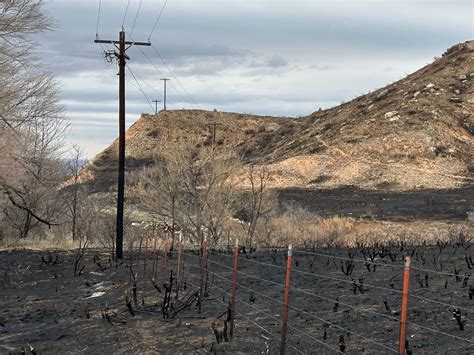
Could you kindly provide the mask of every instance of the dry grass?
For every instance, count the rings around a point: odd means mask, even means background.
[[[474,238],[474,224],[467,222],[451,222],[422,220],[409,222],[375,221],[342,217],[319,218],[318,216],[290,214],[286,213],[274,218],[271,222],[273,230],[270,237],[264,240],[260,240],[261,244],[266,246],[285,245],[290,243],[312,249],[321,247],[340,246],[354,247],[358,245],[372,245],[376,243],[388,243],[417,245],[422,243],[434,244],[438,241],[452,241],[465,236]]]
[[[47,250],[51,249],[64,250],[73,250],[77,248],[78,244],[72,241],[72,237],[60,237],[53,234],[49,234],[45,236],[31,236],[25,239],[23,239],[8,237],[3,238],[0,243],[0,250],[19,250],[23,249],[32,250]]]

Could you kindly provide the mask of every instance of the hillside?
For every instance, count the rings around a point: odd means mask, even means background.
[[[156,115],[144,115],[126,131],[126,173],[131,173],[151,163],[158,147],[174,141],[185,139],[189,137],[199,137],[203,144],[210,145],[214,140],[216,145],[233,144],[240,144],[244,141],[249,139],[256,141],[252,136],[257,135],[264,131],[267,133],[278,132],[283,128],[291,124],[292,119],[223,112],[212,112],[200,110],[174,110],[170,111],[163,111]],[[115,188],[116,173],[118,164],[117,160],[118,152],[118,138],[109,147],[92,159],[83,171],[84,178],[96,188]]]
[[[249,140],[243,144],[243,149],[251,160],[261,162],[280,161],[272,166],[282,186],[296,185],[301,186],[334,187],[349,185],[365,188],[387,188],[401,190],[409,190],[415,188],[453,188],[472,183],[474,164],[474,97],[473,92],[474,70],[474,41],[451,47],[441,58],[399,81],[339,106],[316,112],[298,122],[285,126],[276,134],[263,132],[257,139],[258,143]]]
[[[349,186],[371,190],[409,191],[415,189],[451,189],[472,186],[474,169],[474,40],[456,45],[446,51],[439,59],[401,80],[344,104],[325,110],[321,110],[302,118],[280,118],[233,113],[192,110],[165,111],[156,115],[143,115],[127,132],[127,173],[132,172],[151,162],[153,150],[159,145],[196,134],[200,135],[204,144],[211,144],[213,128],[216,122],[216,144],[235,143],[246,163],[267,165],[273,173],[272,186],[276,188],[298,188],[323,189]],[[117,144],[116,140],[112,145],[93,159],[84,171],[84,177],[98,188],[115,187]]]

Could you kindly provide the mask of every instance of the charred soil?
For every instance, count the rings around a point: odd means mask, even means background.
[[[164,272],[164,255],[157,256],[156,275],[153,271],[153,255],[148,253],[146,267],[143,255],[134,254],[121,264],[110,261],[106,253],[99,250],[89,251],[84,260],[85,267],[81,276],[73,277],[74,252],[0,251],[0,353],[85,353],[92,354],[115,353],[275,353],[279,351],[286,250],[270,250],[240,255],[234,339],[218,343],[213,328],[222,333],[230,298],[232,257],[230,253],[209,251],[208,256],[207,289],[202,313],[198,313],[196,298],[199,288],[199,253],[188,249],[184,254],[183,284],[178,301],[173,291],[167,320],[163,313],[164,293],[169,275]],[[461,242],[447,245],[410,247],[401,245],[350,248],[329,248],[310,251],[294,250],[289,312],[288,353],[335,353],[340,349],[342,336],[346,353],[390,354],[390,349],[397,349],[403,264],[403,257],[411,254],[414,266],[411,277],[408,319],[408,345],[413,354],[455,353],[466,354],[474,352],[474,290],[471,276],[473,251],[470,244]],[[169,268],[174,269],[177,257],[173,254],[168,261]],[[131,264],[136,278],[136,293],[130,270]]]

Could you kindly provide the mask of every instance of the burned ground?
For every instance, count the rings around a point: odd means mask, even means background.
[[[184,254],[183,287],[178,302],[172,297],[175,310],[188,303],[174,318],[164,319],[162,307],[164,296],[164,255],[157,256],[156,284],[161,293],[152,285],[153,255],[149,252],[145,268],[143,255],[133,254],[120,265],[110,261],[104,251],[89,251],[84,260],[85,267],[81,276],[73,277],[74,252],[3,251],[0,255],[0,280],[2,287],[0,302],[0,353],[12,353],[32,349],[38,353],[216,353],[275,353],[279,351],[286,250],[270,250],[240,255],[234,340],[217,344],[212,327],[222,332],[230,296],[232,255],[222,251],[209,251],[207,292],[202,313],[198,313],[196,298],[199,287],[199,252],[187,249]],[[294,253],[289,309],[290,315],[288,345],[288,353],[337,353],[342,335],[347,353],[390,353],[392,349],[397,349],[403,263],[403,256],[412,255],[414,265],[411,276],[408,321],[408,345],[414,354],[452,353],[465,354],[474,352],[474,287],[470,274],[473,270],[471,245],[460,239],[457,243],[412,247],[402,245],[353,249],[335,248],[307,251],[296,249]],[[133,299],[133,286],[130,269],[131,263],[137,276],[137,305]],[[176,256],[172,255],[167,264],[171,270],[176,264]],[[126,304],[131,305],[133,316]]]
[[[325,217],[334,215],[382,220],[402,221],[419,220],[466,220],[470,211],[474,210],[474,186],[468,186],[458,189],[423,189],[410,191],[366,190],[350,187],[327,190],[328,189],[307,189],[301,188],[283,189],[278,191],[280,203],[285,204],[296,204],[314,213]]]

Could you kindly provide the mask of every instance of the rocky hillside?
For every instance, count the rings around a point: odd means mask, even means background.
[[[204,145],[225,145],[229,144],[240,145],[246,140],[256,141],[255,136],[263,133],[277,132],[291,123],[292,118],[284,118],[223,112],[214,112],[199,110],[173,110],[169,111],[162,111],[157,115],[144,115],[126,131],[126,172],[130,174],[147,165],[153,163],[153,156],[161,149],[171,142],[195,137]],[[116,173],[118,166],[118,138],[109,147],[92,159],[83,171],[83,177],[97,189],[115,187]]]
[[[217,144],[235,143],[246,163],[267,165],[273,173],[273,186],[279,188],[334,188],[352,186],[364,189],[379,189],[399,191],[418,189],[447,189],[472,186],[474,179],[474,40],[456,45],[446,51],[439,59],[401,80],[344,104],[325,110],[321,110],[302,118],[280,118],[231,113],[190,110],[166,111],[154,116],[143,115],[127,132],[127,171],[131,172],[149,163],[156,146],[192,135],[199,135],[205,144],[211,144],[214,139]],[[117,141],[94,159],[83,172],[86,179],[102,188],[115,181]]]

